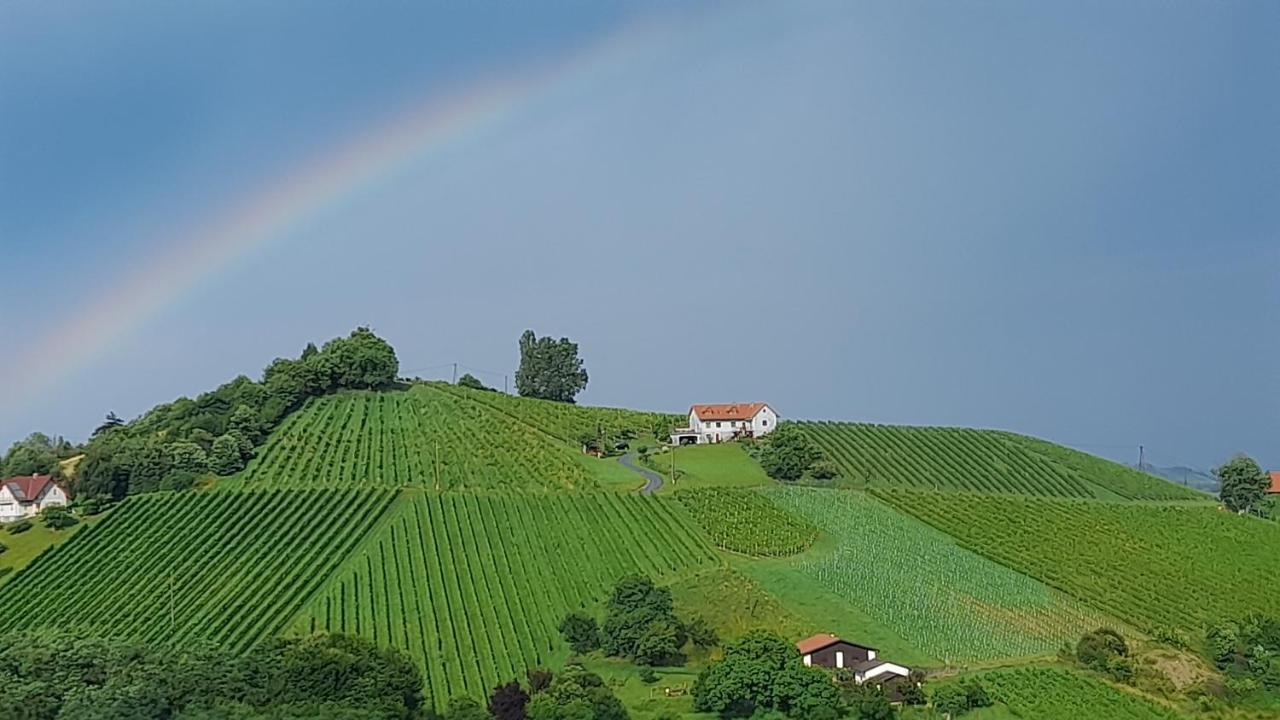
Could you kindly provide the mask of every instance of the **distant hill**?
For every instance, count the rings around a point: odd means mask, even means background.
[[[1203,492],[1216,495],[1219,490],[1219,481],[1209,473],[1184,466],[1162,467],[1147,465],[1143,465],[1140,469],[1145,472],[1165,479],[1169,481],[1199,490]]]

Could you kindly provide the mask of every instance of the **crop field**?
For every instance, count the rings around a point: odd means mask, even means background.
[[[779,557],[797,554],[809,548],[819,533],[818,528],[802,518],[783,510],[758,493],[750,490],[719,488],[679,490],[675,495],[716,545],[722,549],[746,555]]]
[[[1212,500],[1210,496],[1190,488],[1158,478],[1130,467],[1066,447],[1027,436],[1001,432],[997,433],[1009,442],[1041,456],[1053,463],[1067,468],[1096,484],[1102,491],[1098,499],[1173,500],[1201,501]],[[1108,498],[1103,494],[1109,490],[1119,498]]]
[[[384,523],[354,554],[330,582],[291,623],[292,632],[328,631],[360,634],[409,653],[423,669],[427,689],[437,705],[458,694],[484,697],[498,682],[522,677],[525,669],[561,661],[568,653],[556,628],[567,611],[590,607],[602,600],[619,577],[641,572],[657,578],[671,577],[716,563],[716,554],[673,499],[604,493],[549,494],[445,493],[406,491]]]
[[[897,426],[854,423],[804,422],[799,424],[837,465],[843,477],[853,486],[871,489],[902,488],[928,490],[953,490],[984,493],[1066,497],[1070,498],[1204,500],[1205,495],[1108,461],[1044,442],[1010,433],[962,428]]]
[[[1005,704],[1020,717],[1042,720],[1078,720],[1082,718],[1106,718],[1110,720],[1180,720],[1183,716],[1169,709],[1116,689],[1097,679],[1067,669],[1040,667],[1029,667],[1020,669],[987,673],[979,677],[993,699]]]
[[[816,550],[795,559],[805,577],[877,619],[919,649],[950,664],[989,659],[1046,655],[1083,633],[1107,622],[1094,611],[1037,581],[961,547],[943,533],[900,513],[861,492],[805,488],[779,488],[760,491],[778,506],[809,520],[838,542],[835,549],[825,555]]]
[[[956,537],[963,545],[1091,603],[1096,607],[1147,630],[1170,627],[1195,631],[1203,624],[1255,612],[1280,614],[1280,525],[1199,506],[1059,500],[970,494],[891,491],[876,496]]]
[[[95,632],[177,645],[197,640],[216,642],[235,650],[245,649],[256,641],[279,631],[344,559],[392,501],[395,494],[383,491],[284,491],[160,494],[131,497],[102,521],[34,561],[0,589],[0,604],[24,609],[0,617],[0,632],[45,627],[76,627]]]
[[[241,487],[422,487],[440,489],[494,488],[594,488],[595,482],[577,460],[577,451],[532,427],[483,405],[427,385],[416,385],[404,392],[348,392],[312,400],[304,409],[289,416],[238,478]]]
[[[656,424],[662,422],[665,426],[674,427],[686,421],[682,415],[570,404],[471,389],[445,383],[427,383],[428,386],[487,406],[550,434],[565,442],[576,446],[579,438],[585,434],[595,435],[602,430],[610,437],[626,430],[639,437],[650,437]]]

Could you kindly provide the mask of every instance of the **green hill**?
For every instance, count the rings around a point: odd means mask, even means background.
[[[832,461],[836,462],[848,486],[876,489],[896,487],[930,490],[958,490],[971,492],[1081,498],[1203,501],[1208,498],[1203,494],[1109,461],[1043,441],[1007,432],[945,427],[926,427],[826,422],[803,422],[799,424]]]

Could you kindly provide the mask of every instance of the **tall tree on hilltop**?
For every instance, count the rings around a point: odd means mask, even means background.
[[[1232,511],[1241,513],[1258,511],[1261,507],[1269,484],[1267,476],[1254,459],[1242,454],[1236,456],[1221,466],[1214,470],[1214,475],[1221,482],[1220,498],[1226,508]]]
[[[92,434],[92,438],[123,425],[124,421],[117,415],[113,411],[109,411],[106,416],[104,422],[97,427]]]
[[[572,403],[576,395],[587,386],[588,376],[578,352],[578,345],[567,338],[561,338],[557,341],[549,337],[538,338],[532,330],[526,330],[519,340],[521,362],[515,376],[517,392],[523,396]]]

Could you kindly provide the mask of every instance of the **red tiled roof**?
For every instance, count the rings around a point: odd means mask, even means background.
[[[767,404],[762,402],[747,403],[711,404],[693,405],[691,410],[700,420],[752,420]]]
[[[1271,494],[1280,494],[1280,471],[1272,471],[1269,473],[1270,479],[1270,485],[1267,492]]]
[[[806,655],[816,652],[836,643],[843,643],[873,651],[877,649],[847,641],[833,634],[818,634],[802,640],[795,644],[801,655]]]
[[[50,475],[34,475],[32,476],[23,476],[10,478],[4,481],[18,501],[31,501],[38,497],[53,481]]]

